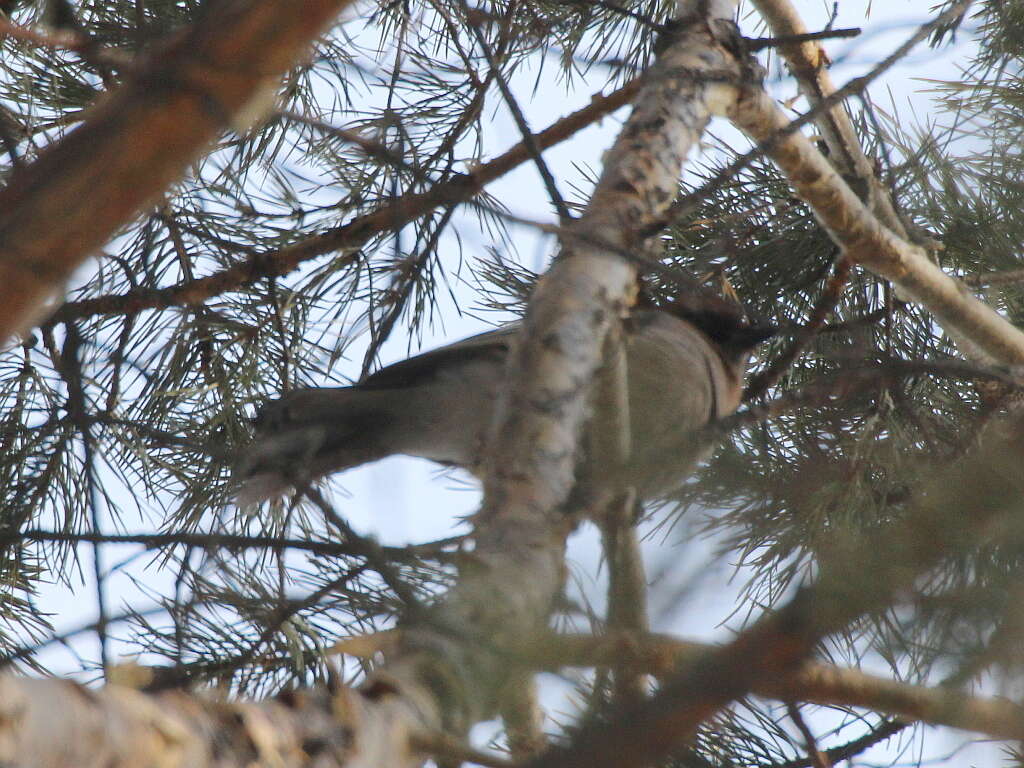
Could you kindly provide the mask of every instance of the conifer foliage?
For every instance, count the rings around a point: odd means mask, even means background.
[[[987,0],[922,7],[903,49],[843,40],[857,31],[805,35],[788,0],[755,0],[736,15],[745,38],[710,35],[739,68],[700,73],[699,85],[735,90],[725,115],[749,137],[715,122],[690,157],[674,202],[621,247],[574,227],[602,171],[599,150],[577,164],[548,162],[567,142],[583,151],[602,117],[617,130],[642,78],[697,17],[724,1],[615,0],[400,0],[288,3],[265,0],[0,0],[0,222],[1,326],[12,333],[0,356],[0,661],[13,676],[73,671],[54,648],[74,648],[80,679],[152,693],[176,689],[243,701],[357,690],[372,704],[404,692],[408,658],[440,714],[407,740],[417,758],[499,765],[831,766],[861,758],[902,764],[942,756],[933,723],[1013,743],[1024,736],[1024,713],[1013,700],[1024,641],[1020,370],[1024,316],[1022,4]],[[498,608],[477,626],[464,601],[486,604],[475,579],[487,568],[488,509],[441,541],[383,542],[353,530],[343,476],[247,512],[235,508],[232,470],[258,403],[298,387],[353,382],[467,312],[499,323],[520,315],[557,248],[600,248],[638,272],[645,301],[666,302],[707,290],[741,301],[750,317],[780,329],[755,362],[741,411],[686,439],[712,441],[717,449],[689,482],[641,510],[624,495],[564,514],[559,536],[604,520],[602,568],[593,573],[557,562],[570,577],[552,609],[529,624],[513,605],[497,638]],[[673,632],[699,560],[736,569],[724,633],[713,648]],[[956,80],[930,81],[932,111],[920,115],[886,99],[879,80],[894,63],[955,51],[961,66]],[[762,77],[784,98],[790,132],[751,126]],[[837,90],[821,46],[869,58],[860,78]],[[75,592],[87,618],[75,629],[46,602],[55,582]],[[539,697],[550,717],[538,728],[533,680],[542,670],[559,673],[559,693]],[[469,747],[468,728],[488,717],[499,721],[493,743]],[[517,168],[537,173],[537,200],[503,179]],[[568,93],[565,109],[536,110],[530,94]],[[790,139],[831,170],[812,174]],[[401,516],[454,516],[446,509],[412,507]],[[959,291],[935,281],[938,270],[963,282]],[[682,65],[658,78],[698,77]]]

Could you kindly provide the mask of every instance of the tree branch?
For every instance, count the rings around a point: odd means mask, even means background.
[[[203,18],[156,50],[126,83],[93,105],[85,122],[47,149],[33,164],[15,171],[0,198],[0,340],[31,325],[44,311],[43,303],[59,295],[75,268],[114,234],[133,215],[158,197],[219,132],[231,127],[243,130],[260,119],[273,100],[281,77],[350,0],[310,0],[299,14],[288,0],[226,0],[211,6]]]
[[[753,686],[752,692],[765,698],[813,703],[827,706],[854,707],[915,721],[975,731],[999,739],[1024,739],[1024,708],[1009,699],[974,697],[950,687],[913,685],[830,664],[808,661],[784,678],[762,680]],[[553,671],[569,666],[594,667],[617,663],[631,665],[637,670],[666,680],[687,664],[698,663],[716,649],[714,645],[684,641],[665,635],[614,631],[602,636],[549,634],[532,641],[523,661]]]
[[[836,90],[827,68],[828,58],[821,46],[811,39],[803,22],[790,0],[753,0],[753,4],[765,19],[771,28],[782,40],[779,49],[812,108],[823,104]],[[902,237],[907,235],[893,204],[890,191],[881,184],[874,171],[873,164],[864,153],[855,129],[844,104],[837,103],[822,110],[815,121],[821,132],[829,151],[829,157],[841,173],[859,179],[867,186],[869,203],[873,212],[881,218],[884,224]]]
[[[494,712],[502,685],[508,676],[507,651],[545,625],[564,578],[564,541],[574,522],[560,509],[573,483],[577,440],[586,412],[589,385],[601,364],[605,336],[631,300],[635,287],[635,267],[617,251],[638,249],[643,228],[663,213],[674,196],[682,163],[716,107],[726,100],[739,73],[718,38],[720,14],[731,15],[731,3],[710,3],[715,13],[709,18],[686,14],[645,79],[633,112],[612,149],[587,210],[572,227],[612,246],[610,250],[574,242],[568,245],[533,293],[517,348],[510,354],[506,396],[499,401],[497,424],[485,461],[483,510],[476,516],[472,565],[463,569],[453,588],[431,609],[428,619],[407,624],[398,648],[363,690],[372,709],[356,730],[376,745],[371,765],[396,766],[410,764],[409,737],[444,726],[456,733]]]
[[[524,144],[520,142],[501,155],[465,174],[459,174],[423,193],[409,194],[380,209],[356,218],[346,224],[277,250],[255,254],[242,262],[212,275],[157,289],[138,289],[124,293],[67,302],[54,312],[48,323],[59,323],[95,315],[130,314],[149,309],[165,309],[170,307],[200,303],[216,295],[246,287],[268,277],[288,274],[304,262],[334,251],[350,252],[345,263],[355,262],[354,252],[379,233],[407,223],[441,206],[467,202],[487,185],[530,159]],[[543,149],[551,147],[628,103],[639,89],[639,81],[634,80],[608,95],[594,94],[589,105],[557,121],[536,135],[537,145]],[[365,149],[371,144],[359,142]]]
[[[732,119],[757,142],[787,175],[798,193],[814,210],[819,220],[847,257],[896,284],[911,298],[927,307],[947,332],[972,341],[998,363],[1013,365],[1024,364],[1024,334],[987,305],[974,298],[959,281],[945,273],[929,259],[922,248],[906,242],[878,221],[807,138],[789,128],[790,122],[760,86],[747,88],[730,112]]]

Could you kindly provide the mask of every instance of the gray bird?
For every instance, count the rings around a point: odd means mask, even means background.
[[[277,496],[293,486],[394,454],[417,456],[475,471],[479,466],[482,450],[492,424],[493,406],[505,374],[505,360],[520,326],[511,324],[385,367],[358,384],[349,387],[300,389],[262,406],[255,419],[255,437],[235,468],[242,485],[236,501],[242,506]],[[625,335],[632,448],[629,477],[642,499],[665,492],[687,476],[705,451],[705,444],[687,438],[687,434],[733,412],[739,405],[745,368],[754,347],[774,332],[770,328],[745,326],[735,305],[705,296],[700,302],[666,308],[635,309],[627,322]]]

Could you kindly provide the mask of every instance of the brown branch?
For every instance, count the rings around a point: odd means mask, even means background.
[[[37,46],[55,50],[69,50],[95,59],[101,63],[120,68],[130,67],[133,59],[129,54],[115,49],[98,47],[95,42],[69,29],[54,30],[45,32],[39,30],[17,25],[4,16],[0,16],[0,39],[7,37]]]
[[[913,685],[830,664],[806,661],[787,676],[758,682],[751,691],[762,697],[783,701],[798,701],[830,706],[859,708],[901,718],[904,726],[913,721],[970,730],[1001,739],[1019,739],[1024,737],[1024,708],[1009,699],[971,696],[947,685],[933,686]],[[524,652],[521,663],[555,672],[567,666],[598,667],[614,663],[626,664],[663,680],[671,678],[678,670],[707,658],[718,646],[681,640],[667,635],[612,631],[600,636],[557,634],[537,637]]]
[[[824,753],[819,749],[816,738],[804,719],[798,706],[791,702],[787,702],[787,713],[803,737],[808,754],[808,760],[812,768],[832,768],[832,764]]]
[[[884,720],[862,736],[845,744],[827,749],[823,752],[827,759],[834,765],[851,758],[890,738],[906,728],[908,724],[899,720]],[[805,759],[795,760],[771,766],[771,768],[813,768],[811,760],[806,758]]]
[[[997,271],[965,276],[963,280],[966,284],[972,287],[978,287],[1004,285],[1016,284],[1024,281],[1024,269],[1011,269],[1013,270]]]
[[[465,174],[456,175],[424,193],[409,194],[375,211],[362,215],[343,225],[284,248],[253,255],[244,261],[215,274],[163,288],[136,289],[123,294],[98,297],[65,303],[51,316],[50,323],[59,323],[94,315],[128,314],[150,309],[164,309],[177,306],[200,303],[214,296],[249,286],[264,278],[285,275],[304,262],[334,251],[347,251],[343,264],[355,262],[355,252],[374,236],[397,226],[401,226],[441,206],[458,204],[470,200],[487,185],[530,159],[525,146],[520,142],[501,155]],[[557,121],[536,136],[538,146],[545,149],[564,141],[579,131],[626,104],[638,90],[639,82],[634,80],[608,95],[594,94],[589,105]],[[374,143],[363,140],[358,144],[368,151],[374,150]]]
[[[0,536],[0,546],[23,541],[102,544],[138,544],[150,549],[171,546],[183,546],[226,550],[282,548],[308,552],[320,556],[358,556],[364,553],[358,542],[315,541],[269,536],[248,536],[222,533],[212,534],[189,533],[185,532],[161,534],[101,534],[90,532],[68,532],[31,529],[16,533],[5,533]],[[380,547],[381,551],[390,559],[406,562],[414,562],[425,559],[451,561],[458,558],[452,553],[447,553],[440,548],[454,542],[445,541],[434,545],[426,544],[407,547]]]
[[[0,197],[0,338],[7,338],[40,318],[47,300],[63,292],[64,283],[83,260],[101,246],[132,216],[156,199],[221,131],[233,125],[243,130],[262,116],[277,88],[279,79],[350,0],[309,0],[298,14],[290,0],[225,0],[210,7],[201,21],[173,36],[141,64],[136,74],[91,107],[85,122],[45,150],[35,162],[15,171]]]

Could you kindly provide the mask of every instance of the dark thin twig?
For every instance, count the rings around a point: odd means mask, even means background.
[[[134,289],[120,294],[110,294],[74,301],[66,301],[42,326],[51,328],[57,324],[96,315],[113,315],[152,309],[159,310],[202,302],[214,296],[248,287],[272,274],[283,275],[318,256],[344,249],[352,251],[348,264],[360,259],[358,248],[397,219],[408,222],[444,204],[465,203],[486,212],[490,209],[472,198],[484,187],[520,165],[530,157],[522,141],[498,156],[467,173],[457,173],[438,183],[428,192],[410,195],[392,205],[387,205],[354,218],[345,224],[285,247],[263,252],[214,237],[219,246],[245,257],[242,261],[207,276],[159,288]],[[552,147],[601,117],[626,104],[639,89],[639,80],[633,80],[608,95],[595,94],[588,105],[556,121],[537,134],[538,145]],[[317,121],[296,116],[292,117],[314,125]],[[319,122],[329,130],[345,131]]]
[[[97,474],[91,423],[88,417],[81,362],[79,356],[82,340],[77,324],[71,323],[66,326],[66,335],[60,357],[59,371],[66,384],[68,394],[67,403],[68,412],[80,433],[83,449],[87,501],[92,532],[98,536],[102,535]],[[110,667],[109,638],[107,630],[107,603],[101,543],[97,541],[92,543],[93,567],[98,617],[96,623],[102,669],[105,676]]]
[[[0,654],[0,670],[5,669],[18,661],[24,661],[29,664],[35,665],[34,661],[29,657],[52,645],[59,644],[69,648],[71,638],[98,631],[96,622],[91,622],[51,636],[32,645],[25,645]],[[132,610],[116,615],[108,617],[108,626],[127,622],[136,618],[167,613],[167,608],[161,605],[145,610]]]
[[[788,715],[800,732],[805,744],[808,754],[808,761],[811,768],[832,768],[832,764],[825,753],[820,750],[817,744],[817,740],[804,719],[797,705],[787,701],[786,706]]]
[[[543,181],[551,201],[555,207],[563,226],[572,220],[569,210],[558,188],[553,175],[544,160],[534,135],[496,60],[479,24],[474,22],[464,1],[460,3],[470,20],[469,24],[491,69],[508,108],[520,132],[522,140],[530,155]]]
[[[954,359],[909,361],[895,359],[882,361],[873,365],[865,365],[858,357],[856,368],[850,368],[825,381],[785,395],[763,404],[749,405],[742,410],[714,422],[703,429],[722,436],[742,426],[761,422],[800,408],[821,405],[840,397],[844,397],[867,388],[877,387],[880,380],[886,377],[903,377],[925,374],[946,378],[970,380],[995,380],[1014,386],[1021,386],[1021,381],[1008,371],[999,368],[980,366]]]
[[[289,338],[283,323],[282,308],[279,296],[277,277],[272,275],[268,280],[268,291],[273,312],[274,327],[280,338],[282,350],[280,363],[281,367],[280,376],[282,393],[287,393],[291,387],[291,359]]]
[[[429,262],[431,255],[435,253],[439,238],[456,210],[455,206],[447,206],[429,239],[424,245],[421,252],[409,269],[404,271],[400,269],[394,281],[401,284],[389,290],[393,298],[385,316],[371,334],[371,340],[363,359],[360,380],[367,376],[382,347],[388,340],[404,310],[420,275]]]
[[[851,38],[859,36],[862,32],[862,28],[845,28],[841,29],[827,29],[817,32],[802,33],[775,37],[747,38],[746,43],[749,52],[756,53],[766,48],[804,42],[836,38]]]
[[[861,316],[851,318],[847,320],[834,323],[824,324],[821,328],[820,333],[825,334],[844,333],[854,329],[874,325],[887,316],[887,311],[884,307]],[[802,326],[801,324],[790,329],[789,328],[783,329],[783,332],[788,332],[799,333]]]
[[[833,765],[843,761],[848,760],[897,734],[906,728],[910,724],[899,719],[883,720],[877,725],[862,736],[846,744],[824,750],[825,758]],[[804,758],[774,765],[769,768],[815,768],[810,758]]]
[[[228,550],[281,548],[307,552],[320,556],[360,556],[362,552],[351,544],[332,541],[317,541],[269,536],[250,536],[220,533],[216,534],[181,533],[151,534],[101,534],[90,532],[71,532],[31,529],[23,531],[0,534],[0,546],[23,541],[77,543],[139,544],[150,550],[167,546],[179,546]],[[456,560],[455,554],[446,552],[443,548],[458,545],[463,536],[434,542],[404,547],[380,547],[382,554],[390,559],[411,563],[426,560],[449,562]]]
[[[105,405],[105,414],[112,418],[120,396],[122,375],[125,359],[125,354],[135,323],[135,314],[130,314],[125,316],[118,343],[110,359],[112,370],[110,383]]]

